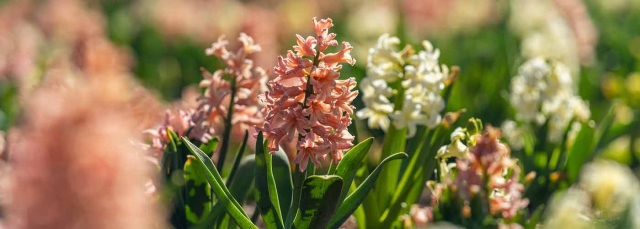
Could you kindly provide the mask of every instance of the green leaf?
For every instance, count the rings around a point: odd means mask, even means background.
[[[205,143],[201,144],[199,148],[204,152],[210,157],[212,156],[218,145],[219,141],[219,139],[218,138],[214,138]]]
[[[257,228],[250,220],[237,201],[233,197],[225,186],[219,173],[216,169],[213,163],[209,157],[197,147],[191,143],[188,139],[183,137],[182,141],[188,148],[195,157],[197,159],[194,168],[204,175],[207,180],[212,187],[213,190],[218,199],[218,202],[224,206],[227,211],[241,228]]]
[[[262,132],[259,132],[256,143],[256,150],[255,186],[258,192],[257,193],[257,203],[265,225],[269,229],[276,228],[280,229],[284,228],[278,194],[276,186],[276,182],[273,174],[272,163],[272,155],[268,153],[268,150],[264,144],[263,136]]]
[[[208,215],[212,208],[212,198],[211,189],[203,173],[199,173],[195,167],[194,161],[198,159],[191,155],[188,155],[186,163],[184,165],[184,175],[186,196],[185,199],[185,215],[190,224],[198,223],[203,217]]]
[[[237,179],[230,183],[229,189],[234,198],[241,204],[243,203],[251,189],[254,183],[254,172],[256,164],[255,161],[255,155],[250,155],[243,158],[240,163],[238,167]]]
[[[325,229],[336,210],[337,204],[337,199],[339,196],[343,185],[343,181],[340,177],[333,175],[315,175],[309,177],[304,181],[301,198],[300,207],[294,221],[294,228],[301,229]]]
[[[361,162],[362,163],[371,147],[373,142],[373,138],[369,138],[351,148],[344,156],[337,166],[335,174],[336,175],[342,178],[344,182],[338,202],[338,206],[341,204],[348,193],[349,189],[357,171],[360,167]]]
[[[577,179],[581,168],[584,163],[589,159],[592,152],[592,148],[595,131],[595,129],[588,125],[583,125],[574,142],[573,145],[569,151],[567,162],[567,172],[568,177],[571,182],[575,182]]]
[[[229,187],[229,191],[239,204],[243,203],[251,190],[254,180],[255,157],[253,154],[242,159],[239,165],[238,169],[237,178],[231,183]],[[206,229],[213,228],[216,221],[222,217],[225,212],[225,206],[218,202],[213,207],[212,211],[200,222],[196,228],[201,229]]]
[[[399,162],[391,162],[382,173],[377,181],[376,190],[377,201],[381,207],[386,208],[393,194],[397,188],[401,172],[402,163],[398,161]],[[407,136],[407,128],[398,129],[393,125],[391,125],[388,130],[384,140],[381,154],[381,158],[384,158],[396,153],[405,151],[405,148]]]
[[[583,164],[593,158],[593,154],[598,146],[600,146],[603,137],[612,125],[614,119],[615,113],[614,111],[617,104],[613,104],[595,129],[591,125],[583,124],[569,152],[567,163],[567,171],[569,180],[572,182],[576,181]]]
[[[236,153],[236,157],[231,171],[227,180],[227,185],[231,184],[233,181],[238,170],[240,162],[241,161],[246,148],[246,146],[249,134],[248,130],[245,130],[245,134],[241,145]]]
[[[370,190],[372,189],[377,179],[381,172],[384,165],[390,161],[397,159],[402,159],[407,158],[407,154],[403,153],[396,153],[382,160],[378,166],[374,170],[356,190],[350,195],[346,198],[344,202],[339,208],[335,215],[331,220],[328,228],[337,228],[343,224],[348,218],[360,205],[365,199]]]
[[[544,204],[540,204],[542,205],[538,206],[528,220],[525,226],[525,229],[535,229],[540,221],[540,220],[545,209],[545,205]]]
[[[292,203],[293,191],[293,184],[290,164],[288,158],[286,154],[283,150],[279,150],[272,155],[273,164],[272,169],[276,184],[278,196],[278,198],[281,208],[282,217],[287,216],[290,209]]]

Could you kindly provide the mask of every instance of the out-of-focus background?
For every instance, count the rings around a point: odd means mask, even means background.
[[[638,121],[640,102],[640,0],[404,0],[399,1],[377,0],[282,0],[251,0],[235,1],[201,0],[0,0],[0,131],[6,131],[19,121],[20,105],[34,88],[46,81],[65,80],[71,75],[82,77],[122,77],[130,81],[130,90],[135,99],[132,107],[149,122],[139,124],[144,128],[156,123],[165,108],[192,103],[199,93],[197,83],[202,79],[200,67],[212,70],[222,67],[218,59],[205,56],[204,50],[222,35],[233,40],[241,31],[251,35],[264,50],[255,57],[256,65],[272,71],[278,56],[295,44],[295,34],[311,35],[311,17],[332,17],[339,40],[352,42],[356,66],[345,66],[341,76],[361,78],[366,75],[365,68],[368,49],[374,45],[380,34],[387,33],[400,37],[406,43],[417,45],[427,38],[441,51],[440,62],[449,66],[458,65],[462,70],[446,110],[467,109],[467,113],[495,125],[514,115],[508,101],[510,78],[516,74],[518,66],[530,58],[540,56],[557,59],[568,65],[577,81],[580,95],[589,102],[593,120],[600,120],[610,107],[614,105],[615,119],[612,129],[604,141],[606,156],[627,164],[638,165],[637,156],[640,150]],[[372,135],[381,135],[383,131],[369,130]],[[354,105],[361,109],[362,102],[357,100]]]

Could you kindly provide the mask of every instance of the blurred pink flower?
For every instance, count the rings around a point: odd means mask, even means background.
[[[135,147],[130,143],[138,138],[135,119],[122,109],[127,106],[127,99],[122,90],[112,90],[111,80],[89,80],[70,85],[46,85],[36,90],[26,102],[23,121],[13,134],[20,135],[12,142],[9,203],[3,207],[6,211],[6,228],[65,228],[69,229],[92,228],[100,229],[115,228],[165,228],[164,214],[161,207],[146,194],[145,185],[149,178],[154,177],[153,169],[145,164],[142,156],[135,153]]]
[[[466,167],[477,174],[483,176],[487,179],[485,189],[488,193],[490,200],[490,210],[492,214],[500,214],[504,218],[513,218],[519,210],[525,208],[528,204],[528,200],[523,198],[522,193],[525,187],[519,181],[520,169],[515,160],[510,157],[509,148],[499,141],[500,135],[500,130],[490,126],[480,135],[474,135],[476,144],[470,148],[469,166],[463,166]],[[458,159],[459,161],[465,159]]]
[[[421,228],[426,228],[428,223],[433,222],[434,218],[433,213],[433,209],[430,207],[421,207],[418,205],[412,205],[410,211],[409,215],[410,214],[416,227]]]
[[[263,128],[259,128],[266,136],[271,153],[279,150],[280,146],[296,140],[298,153],[294,160],[299,166],[300,171],[304,171],[310,161],[317,166],[321,166],[320,159],[325,159],[330,155],[335,164],[342,158],[342,152],[351,148],[354,137],[347,131],[354,110],[351,103],[359,92],[353,90],[356,85],[355,79],[339,80],[341,63],[355,64],[355,60],[350,56],[351,46],[348,42],[343,42],[340,50],[335,53],[324,53],[329,46],[337,46],[336,34],[328,32],[333,25],[332,19],[323,19],[318,21],[314,18],[312,22],[316,37],[308,37],[296,36],[297,45],[287,52],[286,57],[279,56],[277,65],[274,70],[278,77],[268,82],[271,90],[264,93],[264,99],[267,105],[264,111],[266,120]]]
[[[175,113],[170,110],[166,110],[165,113],[164,123],[158,127],[151,129],[146,130],[142,132],[150,137],[151,141],[150,147],[154,149],[154,153],[158,158],[162,157],[158,154],[161,154],[170,140],[169,133],[166,131],[170,130],[174,132],[177,136],[186,136],[188,131],[195,125],[192,120],[193,112],[192,110],[177,110]]]
[[[575,37],[575,41],[578,54],[580,61],[583,65],[591,64],[595,59],[595,50],[598,39],[598,32],[590,17],[584,2],[581,0],[554,0],[555,5],[568,23]]]
[[[500,5],[496,0],[452,0],[448,1],[434,0],[402,0],[401,5],[404,18],[409,34],[416,38],[421,38],[425,35],[437,36],[441,36],[454,33],[466,33],[478,31],[482,27],[499,21],[502,17]]]
[[[0,132],[0,156],[4,155],[5,148],[7,148],[6,146],[5,133],[1,131]]]

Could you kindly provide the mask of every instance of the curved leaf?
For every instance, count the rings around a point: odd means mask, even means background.
[[[382,160],[378,166],[374,170],[356,190],[352,194],[347,197],[343,203],[339,208],[329,224],[329,228],[337,228],[343,224],[348,218],[358,207],[362,203],[369,192],[374,186],[375,182],[379,176],[382,169],[384,165],[390,161],[397,159],[402,159],[407,158],[407,154],[403,153],[396,153]]]
[[[239,168],[239,166],[242,159],[243,161],[243,156],[245,151],[248,138],[249,134],[248,130],[245,130],[245,134],[241,145],[238,149],[236,153],[236,157],[231,171],[227,179],[226,184],[229,185],[233,182],[236,174]]]
[[[582,125],[581,129],[574,141],[573,145],[569,151],[569,153],[566,166],[569,180],[573,182],[577,180],[580,170],[582,166],[589,158],[592,152],[592,142],[594,138],[595,130],[594,128],[588,125]]]
[[[183,137],[182,141],[188,148],[195,157],[197,159],[194,168],[198,171],[203,174],[211,186],[218,199],[219,204],[225,207],[227,211],[241,228],[257,228],[250,220],[239,204],[233,197],[225,186],[219,173],[216,169],[213,163],[209,157],[197,147],[191,143],[188,139]]]
[[[293,191],[293,183],[292,179],[290,163],[287,156],[285,152],[281,150],[279,150],[272,155],[273,164],[272,167],[273,175],[275,179],[278,194],[278,198],[281,208],[282,217],[287,216],[292,203]]]
[[[253,154],[242,159],[239,164],[238,169],[237,178],[229,185],[229,190],[233,197],[241,204],[243,203],[252,187],[254,179],[255,158]],[[218,202],[213,207],[210,213],[202,220],[200,222],[196,228],[201,229],[206,229],[213,228],[217,220],[224,216],[225,211],[225,206]]]
[[[208,216],[212,208],[212,195],[210,186],[203,174],[196,169],[194,164],[197,159],[192,155],[188,155],[186,163],[184,165],[184,175],[186,196],[185,199],[185,215],[190,224],[198,223],[203,217]]]
[[[300,207],[295,219],[293,228],[302,229],[325,229],[336,210],[337,205],[337,201],[335,201],[339,196],[343,185],[343,181],[340,177],[333,175],[315,175],[309,177],[304,181],[300,203]]]
[[[339,163],[334,174],[342,178],[344,182],[338,202],[339,207],[348,193],[349,189],[357,171],[360,167],[360,165],[365,158],[373,142],[373,138],[368,138],[353,147],[345,154],[343,158]]]
[[[255,156],[256,160],[255,175],[255,186],[257,190],[257,203],[265,225],[269,229],[275,228],[280,229],[284,228],[278,194],[276,187],[276,182],[273,174],[272,155],[266,152],[269,151],[264,144],[263,136],[262,132],[259,132],[256,143],[256,149]]]

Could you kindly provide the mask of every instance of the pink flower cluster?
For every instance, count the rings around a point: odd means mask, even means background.
[[[186,136],[186,135],[190,128],[194,126],[192,119],[193,113],[192,109],[188,111],[182,110],[177,110],[177,115],[169,109],[165,113],[165,118],[163,124],[157,127],[157,128],[146,130],[143,133],[151,137],[151,142],[150,147],[155,151],[153,152],[157,154],[163,151],[169,142],[169,136],[167,130],[168,129],[174,132],[179,136]],[[154,155],[156,156],[160,157],[160,155]]]
[[[470,148],[470,152],[469,157],[462,159],[458,159],[456,165],[458,172],[455,182],[459,189],[460,194],[468,200],[469,196],[479,191],[483,188],[488,192],[490,212],[493,214],[499,214],[504,218],[510,219],[516,216],[518,210],[525,208],[528,204],[528,200],[523,198],[522,194],[524,187],[519,181],[520,169],[515,160],[510,157],[510,152],[508,147],[499,141],[500,135],[500,130],[489,127],[483,133],[474,136],[476,144]]]
[[[342,159],[342,152],[352,147],[354,138],[346,129],[350,125],[354,107],[350,104],[359,92],[353,90],[356,86],[355,78],[339,81],[341,64],[345,63],[353,65],[356,61],[349,55],[353,47],[347,42],[343,42],[340,51],[333,53],[324,53],[329,46],[337,46],[336,34],[327,32],[333,25],[331,19],[324,19],[317,21],[314,17],[313,24],[317,36],[304,38],[297,34],[297,45],[287,52],[286,57],[279,56],[277,65],[273,70],[278,76],[267,83],[272,88],[263,95],[268,106],[262,111],[266,114],[264,128],[259,128],[268,140],[268,146],[271,152],[279,150],[280,145],[289,143],[296,140],[298,153],[294,160],[299,166],[300,171],[304,171],[308,164],[309,160],[317,166],[321,166],[319,159],[325,159],[330,156],[335,164]]]
[[[194,118],[195,126],[194,133],[202,141],[208,140],[213,136],[221,137],[221,131],[227,128],[233,128],[234,132],[241,133],[253,126],[262,126],[264,119],[261,109],[265,106],[258,96],[267,91],[266,83],[267,77],[266,73],[262,68],[253,66],[253,61],[247,57],[252,54],[261,51],[261,47],[254,43],[254,39],[242,32],[237,40],[243,45],[234,52],[227,50],[228,41],[221,36],[217,42],[213,43],[212,47],[206,50],[206,54],[216,56],[223,60],[226,66],[225,70],[217,70],[212,74],[203,69],[203,79],[200,83],[200,87],[206,88],[203,96],[199,98],[199,104]],[[225,126],[224,122],[227,118],[230,104],[232,97],[234,102],[231,126]]]
[[[167,109],[164,123],[155,129],[145,131],[151,138],[152,148],[159,152],[163,151],[169,140],[167,129],[171,129],[179,136],[184,136],[204,142],[215,136],[221,138],[222,133],[225,128],[233,128],[231,133],[242,134],[252,126],[262,126],[264,119],[261,109],[266,106],[258,97],[267,90],[266,84],[267,76],[265,71],[261,68],[253,66],[253,62],[248,56],[260,51],[260,46],[255,44],[252,38],[241,32],[238,39],[242,45],[234,52],[230,52],[226,47],[229,42],[221,36],[217,42],[213,43],[212,47],[206,50],[206,55],[213,55],[221,58],[226,66],[224,70],[218,70],[212,74],[202,68],[203,79],[200,83],[201,87],[206,88],[204,94],[198,98],[198,107],[194,108],[189,107],[178,109],[174,112]],[[232,97],[234,102],[231,123],[230,127],[225,126]]]

